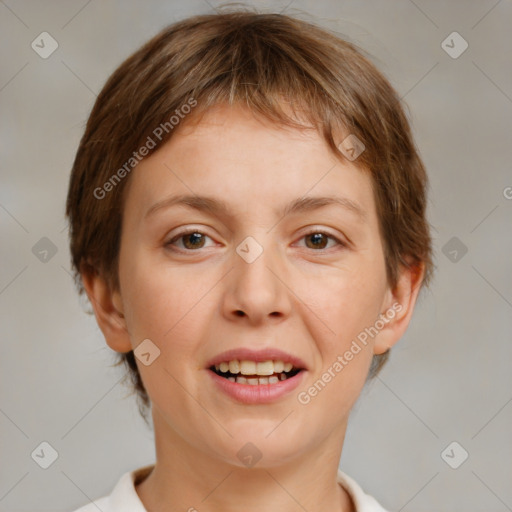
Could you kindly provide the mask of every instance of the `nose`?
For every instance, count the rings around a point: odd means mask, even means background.
[[[256,246],[253,238],[251,243],[245,246],[241,244],[233,256],[234,268],[226,277],[223,307],[224,314],[232,321],[239,321],[243,318],[245,322],[254,325],[273,319],[273,321],[282,321],[289,316],[292,306],[291,292],[287,280],[288,274],[283,258],[277,249],[272,250],[270,243],[265,246],[259,242]],[[257,249],[262,252],[254,259],[244,256]],[[244,252],[249,246],[249,251]]]

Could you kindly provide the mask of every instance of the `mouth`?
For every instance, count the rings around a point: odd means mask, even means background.
[[[304,379],[309,370],[303,360],[296,356],[273,347],[262,348],[258,350],[241,347],[223,352],[207,362],[205,367],[217,388],[236,400],[247,404],[266,403],[272,402],[282,398],[291,393]]]
[[[213,364],[208,368],[217,375],[226,379],[231,382],[239,384],[251,386],[266,385],[274,385],[291,378],[305,369],[299,367],[288,361],[270,359],[262,361],[258,361],[246,359],[229,359],[216,364]]]

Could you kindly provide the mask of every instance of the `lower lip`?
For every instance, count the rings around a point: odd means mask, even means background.
[[[306,371],[304,369],[292,377],[274,384],[263,384],[253,385],[236,383],[218,375],[214,371],[207,369],[208,372],[219,389],[226,394],[239,402],[246,404],[261,404],[274,402],[291,393],[301,382]]]

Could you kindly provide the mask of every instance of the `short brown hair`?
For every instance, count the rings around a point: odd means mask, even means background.
[[[93,107],[72,168],[66,210],[70,226],[70,248],[75,279],[80,295],[84,292],[81,273],[99,272],[113,289],[119,290],[118,263],[124,194],[130,169],[126,164],[159,126],[167,126],[168,130],[161,130],[160,146],[174,134],[168,122],[172,115],[193,98],[196,104],[192,118],[217,104],[243,105],[277,124],[299,127],[309,125],[318,130],[341,160],[346,156],[336,144],[334,134],[340,130],[356,136],[366,146],[356,163],[371,175],[384,249],[388,282],[392,288],[396,285],[401,266],[424,266],[425,274],[421,286],[428,283],[433,269],[430,231],[426,218],[427,178],[424,166],[414,144],[409,124],[397,92],[358,47],[310,23],[280,14],[263,14],[239,11],[191,17],[167,27],[122,63],[106,82]],[[132,351],[119,355],[118,365],[124,360],[138,395],[140,411],[147,410],[149,399],[139,374]],[[369,374],[370,378],[376,375],[387,358],[386,353],[374,356]]]

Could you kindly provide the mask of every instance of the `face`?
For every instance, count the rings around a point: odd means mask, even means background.
[[[113,302],[122,315],[125,333],[106,336],[113,349],[126,352],[144,342],[143,358],[136,362],[153,405],[154,427],[175,440],[225,462],[240,466],[245,463],[239,450],[250,441],[262,456],[260,464],[270,466],[323,449],[332,442],[342,443],[349,412],[364,384],[372,356],[392,345],[402,333],[393,325],[399,316],[396,298],[387,285],[385,264],[370,176],[350,162],[339,162],[318,132],[279,127],[258,119],[242,108],[217,107],[209,111],[197,125],[184,123],[169,142],[138,165],[131,175],[124,208],[119,267],[120,290],[113,295]],[[181,203],[178,196],[193,196]]]

